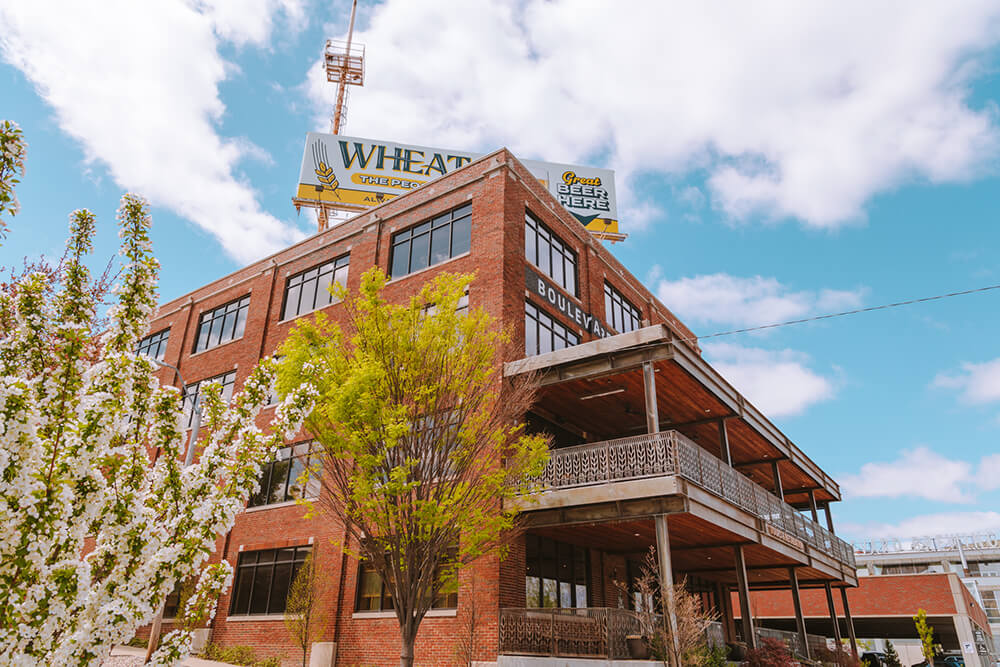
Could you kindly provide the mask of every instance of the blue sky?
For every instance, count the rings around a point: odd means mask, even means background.
[[[508,146],[520,156],[615,168],[623,230],[631,237],[613,251],[698,333],[702,334],[1000,283],[1000,179],[997,168],[1000,151],[1000,8],[993,2],[910,6],[842,1],[823,8],[792,3],[658,5],[479,0],[362,2],[357,39],[368,47],[366,87],[351,93],[346,133],[472,151]],[[113,215],[123,190],[139,191],[154,202],[154,241],[162,266],[161,294],[169,300],[309,233],[314,221],[291,207],[305,132],[326,129],[333,90],[323,80],[318,59],[325,39],[344,35],[348,5],[297,0],[221,0],[148,4],[111,1],[53,9],[0,1],[0,117],[18,121],[29,140],[28,173],[18,191],[23,208],[0,252],[0,265],[61,250],[70,211],[87,206],[100,216],[95,265],[107,260],[118,247]],[[905,308],[705,341],[705,355],[843,486],[846,500],[834,512],[840,531],[853,538],[1000,529],[1000,290]]]

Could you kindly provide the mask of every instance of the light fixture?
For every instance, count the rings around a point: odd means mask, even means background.
[[[588,400],[620,393],[622,393],[626,390],[623,388],[614,389],[602,392],[581,396],[579,400]]]

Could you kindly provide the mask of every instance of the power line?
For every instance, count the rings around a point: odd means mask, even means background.
[[[685,340],[685,342],[693,342],[718,337],[752,332],[823,320],[893,308],[978,293],[1000,289],[1000,285],[994,285],[920,298],[868,307],[793,320],[733,330],[718,332]]]

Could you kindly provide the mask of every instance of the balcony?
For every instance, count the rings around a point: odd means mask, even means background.
[[[763,522],[765,531],[786,542],[800,541],[802,545],[818,551],[851,568],[856,566],[853,547],[818,524],[810,520],[751,480],[709,453],[680,433],[671,431],[628,437],[553,450],[546,466],[541,475],[531,481],[539,491],[562,489],[666,476],[677,476],[751,514]]]

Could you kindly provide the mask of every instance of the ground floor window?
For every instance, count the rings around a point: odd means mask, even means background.
[[[233,593],[230,615],[280,614],[284,612],[291,583],[299,569],[311,550],[311,545],[287,548],[242,552],[239,556]]]
[[[543,607],[586,608],[589,604],[589,554],[586,548],[556,541],[528,533],[525,537],[526,543],[526,607]]]
[[[380,576],[370,564],[362,562],[360,566],[356,610],[360,612],[365,611],[390,611],[394,609],[391,594]],[[453,577],[446,584],[438,586],[431,605],[432,609],[456,609],[458,605],[458,590],[457,581]],[[435,580],[440,579],[440,573],[436,574]]]

